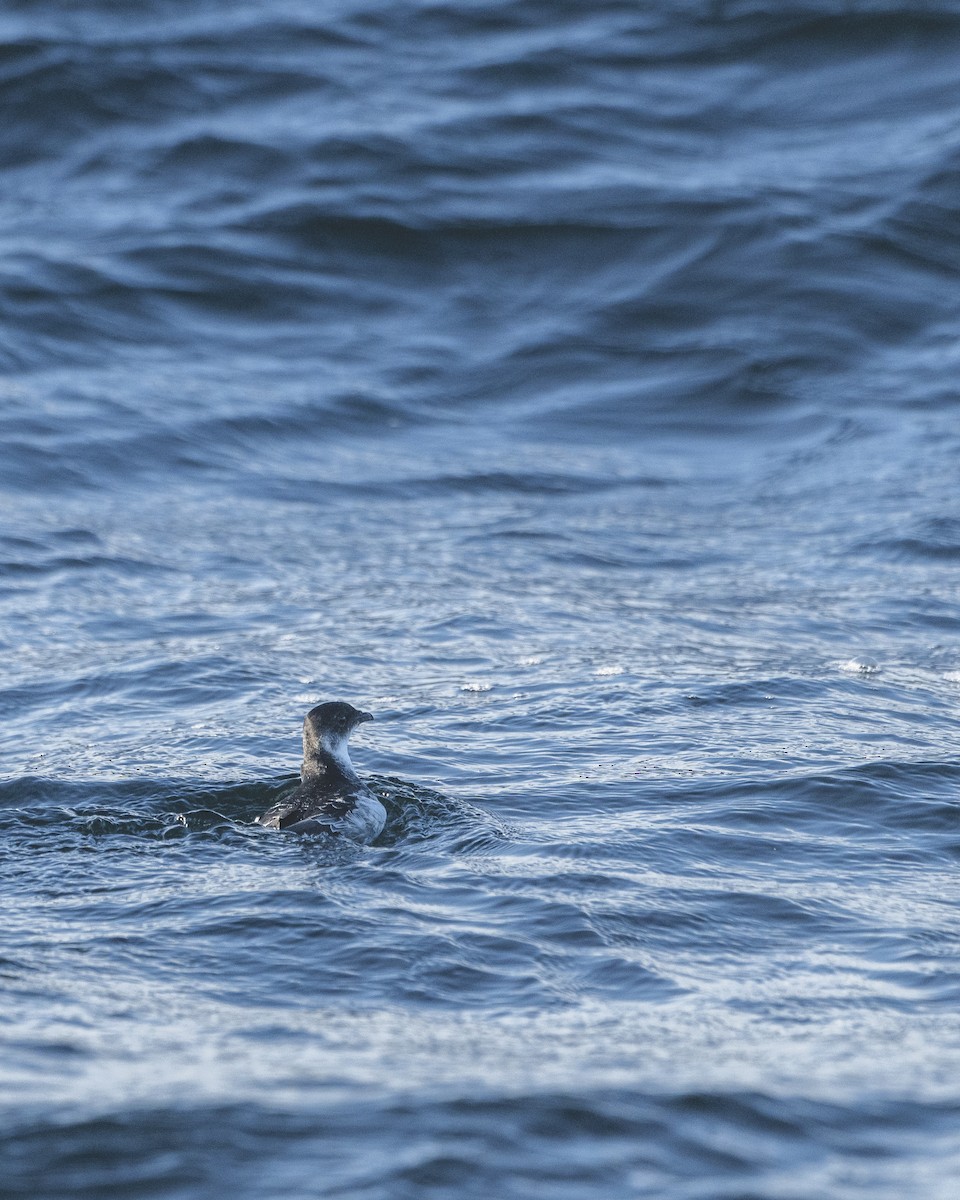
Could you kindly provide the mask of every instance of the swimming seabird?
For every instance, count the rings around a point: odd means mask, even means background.
[[[349,758],[348,741],[350,734],[357,725],[373,719],[372,714],[357,709],[348,703],[336,701],[319,704],[308,712],[303,722],[303,758],[300,784],[292,794],[273,806],[257,819],[257,823],[272,829],[341,835],[360,842],[370,842],[382,832],[386,819],[386,809],[359,777]]]

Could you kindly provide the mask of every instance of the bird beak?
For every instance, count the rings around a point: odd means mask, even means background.
[[[374,718],[372,714],[368,712],[361,712],[358,717],[357,723],[361,723],[374,720]]]

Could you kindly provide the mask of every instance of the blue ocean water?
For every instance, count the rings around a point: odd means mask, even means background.
[[[658,4],[411,0],[141,0],[136,4],[9,0],[0,14],[0,653],[0,905],[0,1198],[611,1200],[954,1200],[960,1192],[960,487],[960,5],[909,0],[659,0]],[[386,831],[371,848],[275,834],[251,823],[296,777],[302,715],[321,699],[347,699],[377,715],[354,739],[353,758],[389,808]]]

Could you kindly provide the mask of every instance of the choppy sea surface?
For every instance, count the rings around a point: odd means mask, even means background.
[[[861,1200],[956,1200],[960,1177],[960,4],[911,2],[464,0],[140,0],[136,3],[7,2],[0,16],[0,1198],[308,1200]],[[301,717],[323,699],[345,699],[377,715],[354,739],[353,758],[389,808],[386,831],[370,848],[270,832],[251,823],[297,776]]]

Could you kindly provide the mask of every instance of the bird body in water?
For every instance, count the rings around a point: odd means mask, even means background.
[[[386,819],[386,809],[360,778],[353,766],[348,753],[348,739],[355,726],[373,719],[372,715],[343,702],[327,702],[312,708],[305,717],[303,727],[303,759],[300,784],[293,793],[273,806],[257,819],[257,823],[276,830],[340,835],[359,842],[370,842],[382,832]]]

